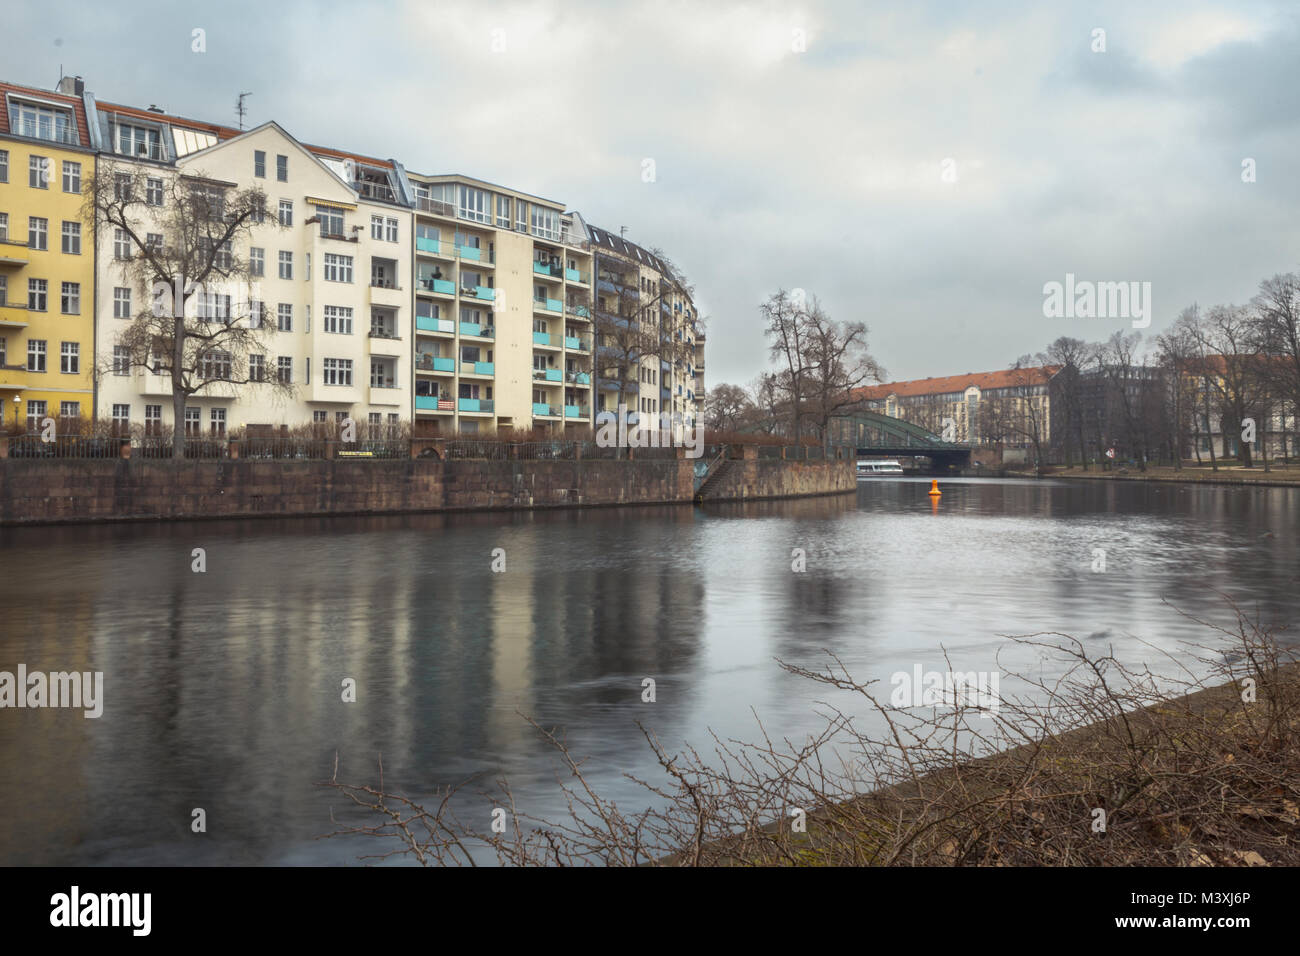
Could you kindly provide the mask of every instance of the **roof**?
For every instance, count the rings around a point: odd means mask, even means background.
[[[1060,370],[1060,366],[1044,366],[973,373],[943,377],[888,383],[855,389],[853,394],[856,398],[865,400],[884,399],[891,395],[902,397],[911,397],[962,392],[972,386],[985,391],[1034,384],[1044,384]]]
[[[588,224],[588,230],[594,243],[618,254],[651,266],[662,274],[671,275],[670,271],[665,263],[648,250],[606,229]]]
[[[161,112],[101,101],[95,103],[100,112],[117,114],[157,122],[164,122],[172,125],[208,133],[216,136],[219,142],[236,137],[244,131],[226,126],[204,122]]]
[[[355,162],[386,169],[394,169],[393,161],[375,158],[326,147],[303,144],[304,148],[313,153],[331,158],[344,159],[351,159]]]
[[[73,111],[78,135],[78,145],[83,148],[92,148],[84,104],[81,97],[64,94],[0,81],[0,94],[14,93],[65,105]],[[9,129],[8,109],[0,111],[0,134],[17,135]],[[59,143],[60,146],[71,145]]]

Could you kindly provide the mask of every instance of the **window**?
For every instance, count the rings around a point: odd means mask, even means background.
[[[129,429],[130,405],[114,403],[112,406],[112,426],[115,433],[119,435],[127,433]]]
[[[132,310],[131,305],[131,289],[126,287],[114,287],[114,305],[113,312],[114,318],[123,319],[130,319]]]
[[[29,228],[28,245],[31,250],[48,250],[48,219],[40,217],[29,217]]]
[[[148,177],[146,180],[146,204],[154,206],[163,206],[163,179],[155,177]]]
[[[125,124],[118,122],[116,126],[116,142],[118,154],[122,155],[160,160],[165,158],[161,141],[160,131],[156,129]]]
[[[313,410],[313,423],[327,423],[327,412],[323,410]]]
[[[31,155],[29,159],[29,188],[48,189],[49,167],[49,161],[46,157]]]
[[[27,404],[27,427],[29,432],[35,432],[39,430],[41,420],[46,417],[47,403],[43,400],[29,400]]]
[[[61,313],[67,315],[80,315],[80,284],[75,282],[61,282]]]
[[[265,305],[263,301],[259,300],[250,300],[249,305],[249,324],[251,329],[260,329],[263,325],[265,314]]]
[[[265,178],[266,174],[266,151],[258,150],[254,152],[254,176],[260,178]]]
[[[116,172],[114,175],[114,200],[123,202],[131,200],[133,191],[132,188],[132,174],[125,172]]]
[[[353,312],[352,308],[326,305],[323,311],[323,331],[331,333],[344,334],[352,334],[353,328]]]
[[[130,368],[130,353],[128,348],[124,346],[113,346],[113,362],[112,371],[114,375],[123,376],[128,375]]]
[[[61,342],[61,372],[67,374],[75,374],[79,373],[79,342]]]
[[[28,279],[28,310],[33,311],[39,311],[43,312],[47,310],[47,281],[43,279]]]
[[[81,251],[81,226],[80,222],[64,221],[62,225],[62,252],[66,254],[80,255]]]
[[[324,257],[324,279],[328,281],[352,283],[353,279],[353,257],[326,253]]]
[[[186,407],[184,411],[184,429],[186,436],[190,437],[199,435],[201,427],[201,413],[199,408],[195,407]]]
[[[292,384],[292,358],[287,356],[279,356],[277,359],[277,380],[283,384]]]
[[[266,210],[266,205],[261,199],[257,199],[252,206],[250,213],[250,222],[257,224],[261,224],[265,222]]]
[[[28,349],[27,370],[31,372],[46,372],[46,340],[31,339],[28,343]]]
[[[197,296],[197,316],[200,322],[207,322],[219,320],[229,320],[231,316],[231,295],[224,294],[200,292]]]
[[[7,150],[0,150],[0,183],[6,183],[10,180],[8,178],[9,160],[9,154]]]
[[[161,432],[162,406],[155,404],[146,404],[145,409],[145,431],[146,435],[156,435]]]
[[[521,200],[515,199],[516,231],[523,233],[527,231],[527,210],[528,204]]]
[[[392,372],[392,366],[384,361],[372,359],[370,366],[371,373],[370,386],[380,388],[390,388],[395,387]]]
[[[79,194],[81,190],[81,163],[72,161],[62,161],[62,188],[65,193]]]
[[[286,182],[288,177],[288,159],[287,155],[277,155],[277,181]]]
[[[498,195],[496,199],[497,212],[496,213],[496,225],[501,228],[509,229],[511,224],[510,211],[510,198],[506,196]]]
[[[491,223],[490,208],[490,193],[462,184],[459,188],[459,199],[458,216],[462,218],[484,223]]]
[[[113,250],[114,258],[120,260],[126,260],[131,258],[130,238],[126,231],[120,228],[115,228]]]
[[[292,252],[284,251],[278,252],[279,264],[279,278],[284,279],[293,279],[293,257]]]
[[[279,303],[277,307],[277,330],[284,332],[291,332],[293,327],[292,314],[292,304],[284,303]]]
[[[384,240],[389,242],[398,243],[398,219],[391,217],[386,217],[384,228]]]
[[[250,275],[259,277],[264,275],[265,263],[265,252],[264,248],[254,247],[250,247],[249,256],[249,267]]]
[[[326,358],[323,365],[324,371],[323,385],[337,385],[350,386],[352,382],[352,360],[342,359]]]
[[[6,305],[7,300],[7,277],[0,275],[0,306]],[[4,364],[0,361],[0,365]]]
[[[69,111],[31,103],[13,103],[9,109],[10,131],[19,135],[75,145],[79,143],[75,127]]]
[[[384,233],[384,217],[380,216],[371,216],[371,238],[375,240],[382,240]]]
[[[210,434],[214,437],[223,437],[226,433],[226,409],[222,408],[213,408],[210,412]]]
[[[556,240],[560,239],[559,215],[557,211],[533,204],[532,209],[532,231],[534,235],[540,238]]]
[[[226,351],[215,349],[210,349],[201,355],[197,364],[200,377],[207,380],[230,380],[232,372],[231,354]]]
[[[265,381],[265,359],[263,355],[257,354],[250,354],[249,359],[249,382],[261,382]]]
[[[344,216],[342,210],[328,207],[316,206],[316,214],[319,220],[320,228],[320,235],[326,237],[344,237]]]
[[[278,212],[280,225],[288,227],[293,225],[293,202],[290,200],[279,200]]]
[[[8,214],[0,212],[0,240],[8,240]]]

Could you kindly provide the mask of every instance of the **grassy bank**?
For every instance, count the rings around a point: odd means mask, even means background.
[[[1133,468],[1114,468],[1106,471],[1095,465],[1086,470],[1078,467],[1051,469],[1046,476],[1056,478],[1071,478],[1105,480],[1155,481],[1212,484],[1275,486],[1300,486],[1300,466],[1272,464],[1267,472],[1260,464],[1248,469],[1234,463],[1229,465],[1221,464],[1216,471],[1209,466],[1188,466],[1178,469],[1168,466],[1149,467],[1144,471]]]

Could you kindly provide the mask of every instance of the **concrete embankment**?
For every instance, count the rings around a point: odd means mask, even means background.
[[[689,459],[678,448],[652,457],[551,460],[499,460],[445,459],[432,455],[386,460],[325,459],[313,460],[262,460],[233,457],[217,460],[0,458],[0,525],[145,520],[341,515],[691,503],[696,498],[696,459]],[[848,456],[819,460],[760,459],[752,446],[734,446],[723,462],[713,462],[716,480],[709,486],[707,500],[730,501],[848,493],[856,488],[853,460]]]

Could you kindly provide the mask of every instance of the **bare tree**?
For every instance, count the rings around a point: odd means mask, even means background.
[[[1259,293],[1252,302],[1258,335],[1258,346],[1264,360],[1260,369],[1270,396],[1282,403],[1282,454],[1287,455],[1286,424],[1289,412],[1292,423],[1300,413],[1300,274],[1288,273],[1261,282]]]
[[[1060,403],[1057,416],[1060,427],[1059,437],[1055,426],[1052,430],[1053,444],[1059,439],[1067,468],[1071,465],[1070,448],[1072,438],[1077,449],[1083,469],[1087,471],[1088,463],[1084,439],[1081,377],[1096,348],[1079,339],[1063,336],[1050,343],[1042,355],[1043,363],[1057,366],[1061,368],[1053,378],[1053,404]]]
[[[755,407],[753,402],[741,387],[724,383],[710,389],[705,404],[705,420],[711,428],[726,432],[738,431],[752,420]]]
[[[96,235],[114,236],[115,266],[128,284],[143,292],[141,306],[114,338],[115,351],[96,372],[100,375],[124,365],[170,379],[174,420],[172,451],[177,458],[184,456],[184,411],[188,397],[197,394],[234,394],[236,387],[250,385],[286,392],[293,387],[265,374],[248,357],[265,352],[267,338],[261,306],[253,296],[249,263],[239,255],[254,229],[269,219],[266,194],[257,188],[239,190],[192,172],[150,178],[140,165],[101,159],[87,193],[82,213]]]

